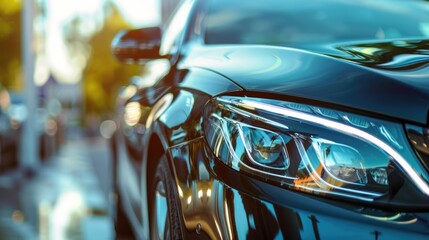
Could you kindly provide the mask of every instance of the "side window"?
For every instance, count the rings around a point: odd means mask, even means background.
[[[186,26],[187,20],[190,14],[194,1],[195,0],[185,0],[176,10],[171,17],[163,34],[161,45],[160,54],[162,55],[173,54],[177,53],[183,35],[184,29]]]

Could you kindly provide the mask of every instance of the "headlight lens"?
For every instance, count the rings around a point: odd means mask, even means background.
[[[401,124],[313,106],[291,102],[255,98],[233,97],[220,97],[213,100],[206,110],[207,121],[205,125],[205,132],[208,144],[217,158],[234,169],[299,190],[324,195],[332,195],[369,201],[395,194],[406,182],[411,182],[412,186],[425,196],[429,196],[428,176],[424,168],[415,156],[409,144]]]

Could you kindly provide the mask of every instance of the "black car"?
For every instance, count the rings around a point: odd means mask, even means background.
[[[9,91],[0,85],[0,173],[9,170],[16,168],[18,166],[19,134],[19,125],[16,120],[16,119],[12,117],[10,113],[12,109],[13,100]]]
[[[165,28],[154,27],[122,32],[112,42],[112,51],[120,61],[144,64],[142,80],[134,82],[123,92],[118,110],[120,128],[115,137],[115,180],[119,203],[116,219],[116,229],[119,235],[125,232],[129,220],[136,238],[144,239],[429,239],[429,130],[428,121],[429,99],[429,1],[367,0],[362,1],[342,0],[270,0],[260,1],[238,0],[187,0],[182,2]]]

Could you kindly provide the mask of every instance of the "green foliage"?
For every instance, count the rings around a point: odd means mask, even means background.
[[[115,35],[120,31],[129,28],[129,27],[115,7],[113,5],[109,5],[105,22],[103,27],[100,31],[93,35],[89,42],[91,53],[88,63],[83,76],[85,110],[88,115],[88,113],[105,114],[111,112],[114,106],[119,87],[124,85],[129,82],[130,77],[139,73],[140,66],[132,66],[119,63],[112,54],[110,48],[111,42]]]
[[[0,66],[0,85],[2,85],[9,89],[17,90],[22,87],[21,74],[21,15],[20,17],[21,9],[21,1],[15,0],[0,0]]]

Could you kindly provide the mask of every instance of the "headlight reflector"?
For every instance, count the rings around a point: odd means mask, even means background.
[[[277,169],[287,169],[289,165],[289,162],[282,138],[278,134],[274,132],[240,124],[237,125],[240,132],[241,141],[243,141],[245,148],[248,152],[250,159],[254,161],[256,164],[260,164],[266,167]]]

